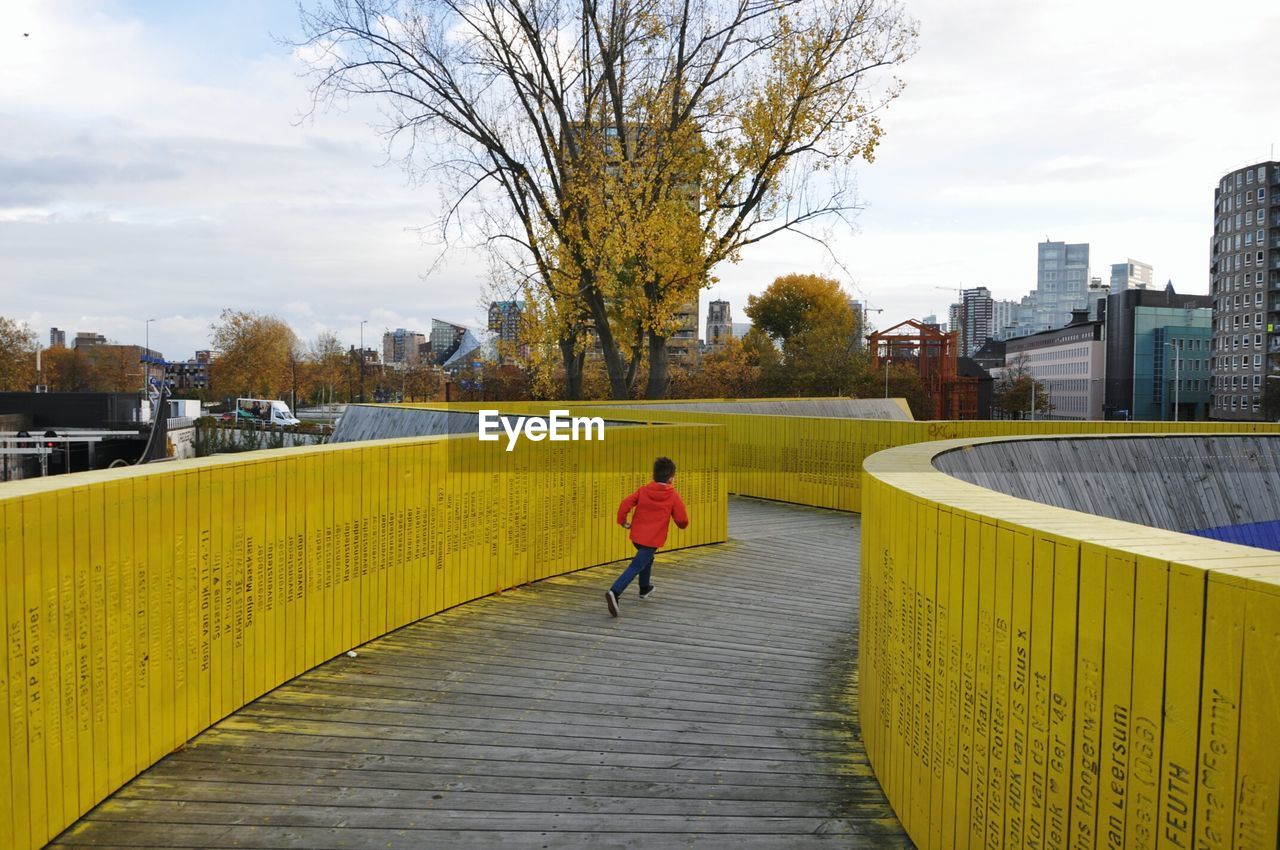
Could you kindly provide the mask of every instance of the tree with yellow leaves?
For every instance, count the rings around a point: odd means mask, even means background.
[[[0,316],[0,391],[33,391],[36,378],[35,364],[37,345],[36,335],[26,323]]]
[[[539,306],[529,314],[531,343],[560,352],[569,398],[580,394],[584,352],[598,343],[614,398],[628,398],[642,357],[649,361],[646,396],[659,397],[666,390],[666,345],[677,309],[714,282],[713,269],[739,259],[744,248],[787,230],[816,237],[808,225],[845,217],[856,208],[849,177],[854,162],[871,160],[882,133],[877,114],[900,90],[899,83],[876,72],[904,61],[913,48],[914,27],[894,0],[779,0],[767,3],[682,0],[321,0],[302,17],[317,105],[348,97],[376,97],[388,115],[388,146],[414,174],[433,173],[448,188],[439,226],[444,241],[486,245]]]
[[[209,367],[211,389],[216,397],[229,398],[242,397],[291,398],[298,358],[296,336],[288,324],[278,317],[250,312],[224,309],[218,321],[211,325],[211,346],[215,356]]]

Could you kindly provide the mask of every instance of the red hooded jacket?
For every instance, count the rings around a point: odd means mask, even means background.
[[[673,519],[677,526],[682,529],[687,527],[689,523],[686,508],[673,485],[652,481],[622,500],[619,506],[617,520],[619,525],[625,525],[629,514],[634,510],[634,516],[631,521],[630,539],[636,544],[648,547],[659,548],[666,542],[669,526],[669,519]]]

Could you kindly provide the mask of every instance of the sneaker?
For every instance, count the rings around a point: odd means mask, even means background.
[[[606,592],[606,602],[611,616],[616,617],[618,616],[618,604],[617,599],[613,591],[611,590]]]
[[[642,600],[646,600],[653,596],[654,592],[654,587],[650,586],[647,590],[644,590],[639,593],[639,598]]]

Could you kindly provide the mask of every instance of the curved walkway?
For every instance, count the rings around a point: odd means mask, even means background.
[[[729,544],[658,556],[654,599],[641,602],[629,589],[619,620],[608,618],[601,594],[621,565],[595,568],[462,606],[399,630],[299,677],[232,715],[138,777],[60,836],[55,846],[298,848],[379,848],[872,847],[910,846],[871,773],[855,727],[858,519],[847,514],[735,498],[731,503]]]

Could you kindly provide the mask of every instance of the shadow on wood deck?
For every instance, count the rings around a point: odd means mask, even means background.
[[[135,779],[60,836],[54,846],[375,848],[872,847],[910,846],[871,772],[857,735],[855,666],[858,564],[857,518],[847,514],[734,498],[728,544],[659,556],[654,572],[655,596],[641,603],[630,588],[617,621],[608,617],[602,594],[622,564],[599,567],[480,600],[403,628],[293,680],[227,718]]]

